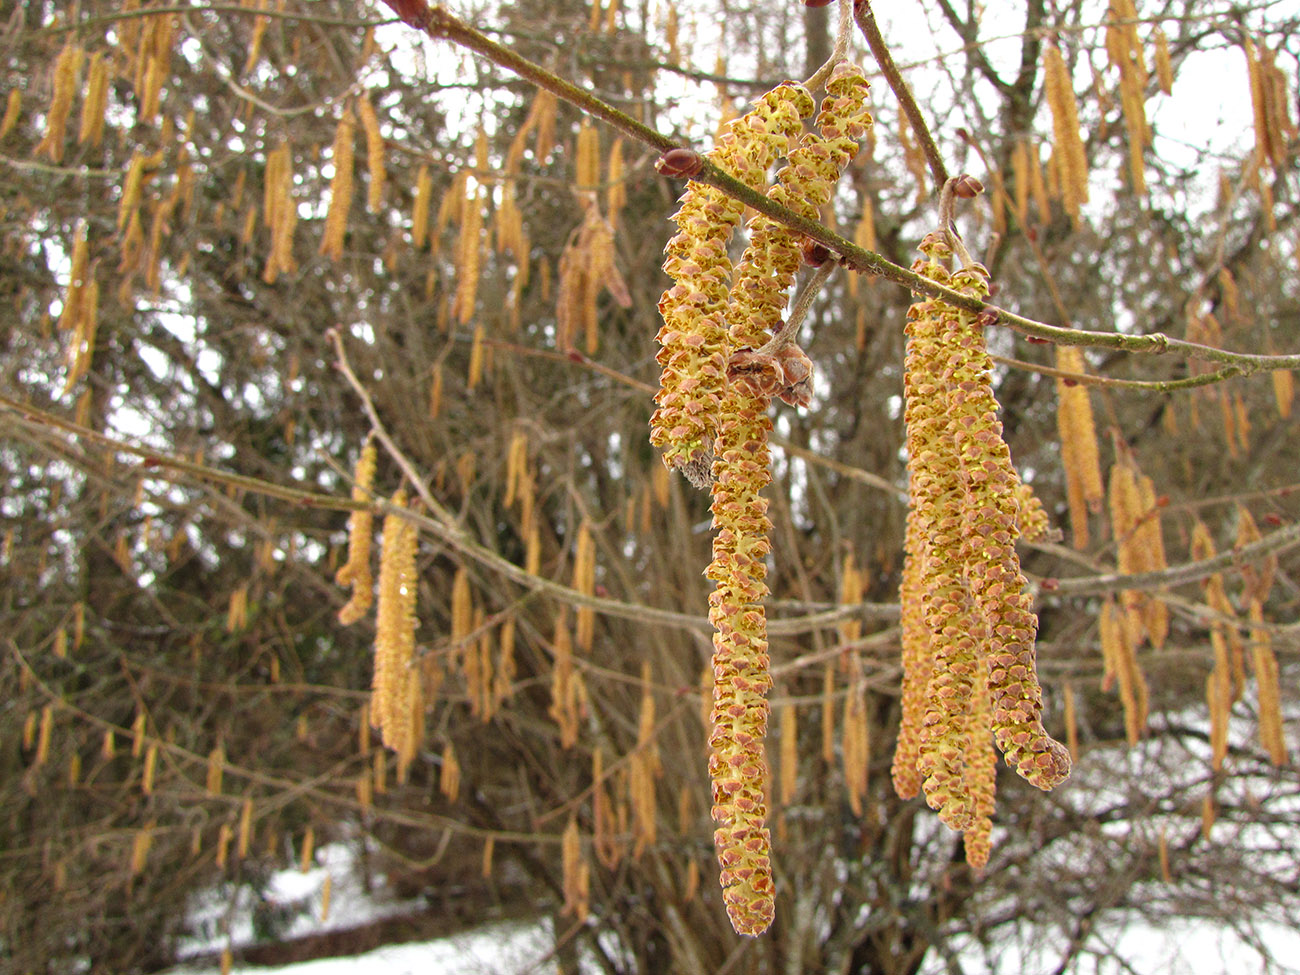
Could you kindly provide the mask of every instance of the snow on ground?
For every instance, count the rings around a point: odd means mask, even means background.
[[[554,964],[541,964],[551,948],[550,934],[546,927],[504,924],[484,927],[462,935],[425,943],[413,943],[380,949],[361,955],[319,960],[272,968],[235,965],[230,971],[252,975],[535,975],[557,975]],[[184,966],[171,971],[170,975],[219,975],[219,967]]]

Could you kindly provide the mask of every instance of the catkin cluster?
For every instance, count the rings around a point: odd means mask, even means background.
[[[1049,790],[1069,775],[1070,759],[1065,747],[1048,736],[1041,723],[1041,691],[1035,672],[1034,642],[1037,625],[1013,543],[1022,532],[1021,488],[1003,436],[990,380],[991,366],[978,316],[936,299],[924,299],[909,308],[905,395],[911,505],[908,518],[901,597],[903,616],[903,717],[893,769],[895,788],[906,798],[921,790],[946,824],[966,834],[968,860],[978,867],[987,862],[994,783],[989,739],[995,740],[1008,763],[1033,785]],[[913,268],[927,278],[982,299],[988,294],[988,273],[978,264],[950,274],[945,265],[952,252],[941,234],[930,234],[921,245],[926,258]]]
[[[667,243],[664,269],[676,282],[662,296],[659,306],[664,323],[656,338],[661,347],[657,360],[663,368],[656,402],[658,407],[651,421],[651,442],[664,450],[664,462],[672,468],[707,472],[708,456],[721,411],[729,349],[725,316],[733,269],[726,247],[743,213],[743,205],[709,185],[691,182],[675,217],[679,232]],[[765,94],[751,112],[732,122],[708,157],[716,165],[756,189],[762,186],[773,159],[787,152],[815,105],[803,87],[786,83]]]
[[[695,484],[711,486],[714,535],[713,558],[705,574],[715,582],[708,615],[715,628],[710,742],[715,840],[727,912],[737,933],[756,936],[768,927],[774,916],[774,891],[766,817],[764,740],[769,710],[765,695],[771,685],[764,600],[770,525],[761,491],[770,482],[767,410],[774,395],[805,406],[811,396],[811,364],[797,346],[762,350],[781,325],[788,292],[801,262],[799,239],[785,227],[760,215],[750,223],[750,243],[734,272],[725,247],[743,207],[710,187],[692,183],[677,216],[679,232],[668,244],[665,268],[677,283],[663,295],[660,363],[664,368],[651,435],[669,467],[681,469]],[[814,132],[802,133],[801,119],[813,113],[814,101],[804,88],[786,83],[764,96],[752,112],[733,123],[711,159],[753,187],[762,186],[768,166],[779,156],[788,159],[768,197],[813,218],[826,203],[871,119],[864,104],[868,84],[857,66],[839,65],[829,80]]]

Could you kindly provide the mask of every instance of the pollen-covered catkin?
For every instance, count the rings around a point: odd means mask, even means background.
[[[380,731],[383,743],[402,756],[413,752],[414,713],[420,697],[418,669],[414,667],[417,580],[415,566],[419,534],[414,524],[396,512],[385,516],[382,535],[371,720]],[[390,501],[398,509],[406,506],[406,491],[400,488]]]
[[[975,866],[987,861],[988,818],[994,797],[984,746],[990,731],[1010,765],[1032,784],[1048,790],[1069,775],[1068,751],[1048,736],[1041,723],[1042,700],[1034,663],[1035,620],[1014,545],[1021,530],[1021,482],[1011,464],[991,386],[991,364],[978,315],[927,297],[910,307],[904,386],[911,505],[901,599],[904,628],[904,718],[894,761],[895,786],[903,796],[914,794],[919,780],[928,801],[951,827],[968,833],[968,855]],[[926,258],[913,268],[925,277],[980,299],[988,294],[988,273],[977,264],[949,273],[950,246],[941,234],[930,234],[921,245]]]
[[[373,589],[370,565],[370,548],[374,514],[368,509],[355,509],[349,517],[348,559],[335,575],[338,585],[349,585],[352,589],[351,600],[340,610],[339,619],[342,624],[347,625],[357,621],[368,611],[373,601]],[[372,501],[372,490],[378,453],[373,442],[368,441],[362,449],[355,468],[352,498],[354,502],[368,503]]]
[[[663,368],[656,411],[651,421],[651,442],[664,450],[664,462],[671,469],[707,468],[725,385],[729,346],[724,315],[732,272],[726,246],[743,212],[743,206],[707,184],[691,182],[675,217],[679,231],[667,244],[664,269],[676,282],[662,296],[659,308],[665,324],[656,337],[661,347],[657,360]],[[708,157],[716,165],[754,188],[760,187],[774,158],[785,153],[801,128],[801,120],[813,111],[812,97],[800,85],[783,84],[763,96],[752,112],[732,122]]]
[[[770,382],[781,366],[768,363],[771,374],[732,369],[720,394],[721,414],[699,444],[698,458],[712,449],[713,560],[705,574],[716,583],[710,598],[710,619],[714,626],[714,683],[710,767],[714,799],[715,839],[728,915],[738,934],[757,935],[767,928],[775,914],[764,787],[767,771],[762,748],[769,713],[765,695],[771,685],[763,598],[769,593],[765,581],[770,525],[761,491],[770,482],[767,410],[781,383]],[[865,109],[866,82],[858,68],[841,65],[833,75],[817,121],[820,132],[806,135],[792,151],[768,196],[812,216],[825,204],[870,118]],[[719,336],[725,368],[731,350],[757,350],[780,323],[786,293],[801,260],[791,232],[760,216],[751,223],[752,237],[729,293],[725,319],[731,328]],[[812,100],[799,88],[800,115]]]

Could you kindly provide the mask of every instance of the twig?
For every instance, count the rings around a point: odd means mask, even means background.
[[[846,59],[853,22],[852,17],[853,0],[837,0],[838,24],[836,37],[831,55],[804,83],[804,87],[812,91],[822,88],[837,64]]]
[[[454,517],[435,499],[417,470],[389,435],[380,418],[367,391],[353,371],[347,358],[340,328],[329,329],[327,336],[333,343],[337,357],[337,367],[361,400],[375,435],[412,485],[428,510],[434,513],[443,524],[451,527],[455,522]]]
[[[876,21],[869,0],[856,0],[854,8],[855,19],[882,71],[885,76],[922,148],[934,181],[936,191],[940,191],[950,178],[948,172],[919,107],[906,82],[894,61]]]
[[[128,444],[0,395],[0,413],[8,413],[35,427],[59,430],[86,441],[95,442],[109,449],[142,457],[145,466],[162,477],[167,470],[179,470],[203,479],[291,502],[298,506],[337,511],[370,510],[381,515],[394,514],[408,520],[452,550],[528,589],[570,605],[588,607],[603,615],[707,633],[714,628],[702,614],[686,613],[586,594],[528,571],[475,541],[456,525],[439,521],[412,509],[400,508],[381,500],[368,503],[305,490],[284,487],[255,478],[209,468],[156,450]],[[898,619],[897,604],[865,602],[768,622],[769,634],[793,635],[833,625],[850,618]]]
[[[757,350],[757,355],[775,355],[783,349],[794,342],[801,324],[817,295],[834,270],[835,265],[828,261],[816,269],[814,273],[797,297],[789,315],[767,343]]]
[[[1128,575],[1117,573],[1110,573],[1087,577],[1054,580],[1050,586],[1040,588],[1040,595],[1093,595],[1122,590],[1145,590],[1197,581],[1256,559],[1285,551],[1300,545],[1300,522],[1277,530],[1257,541],[1206,559],[1185,563],[1162,570]]]

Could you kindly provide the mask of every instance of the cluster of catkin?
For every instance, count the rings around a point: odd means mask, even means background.
[[[763,603],[770,524],[761,492],[770,480],[767,411],[772,397],[807,404],[811,366],[796,346],[760,352],[781,324],[787,295],[801,261],[799,241],[788,229],[760,215],[750,223],[750,241],[740,265],[733,269],[726,247],[743,207],[710,186],[691,183],[676,217],[679,233],[667,244],[665,269],[675,280],[660,302],[664,325],[658,336],[663,374],[650,439],[664,450],[664,461],[700,485],[711,485],[714,528],[713,559],[705,574],[716,583],[710,598],[710,619],[715,629],[710,745],[715,839],[726,908],[736,932],[753,936],[765,931],[774,917],[774,891],[766,817],[764,739],[769,710],[765,695],[771,684]],[[786,83],[763,96],[751,113],[731,122],[710,160],[754,188],[765,185],[767,168],[779,157],[787,158],[768,197],[814,218],[825,204],[871,120],[865,105],[867,83],[858,67],[841,63],[832,74],[813,132],[804,133],[802,120],[813,113],[814,100],[802,86]]]
[[[991,364],[978,315],[928,297],[908,309],[905,396],[910,501],[901,592],[904,681],[902,720],[892,772],[896,790],[904,799],[921,792],[947,825],[964,834],[968,862],[979,868],[988,862],[995,779],[994,740],[1011,766],[1036,787],[1049,790],[1067,777],[1071,762],[1066,748],[1048,735],[1041,722],[1042,696],[1035,669],[1036,620],[1014,545],[1025,521],[1020,483],[1004,439],[991,384]],[[950,273],[951,247],[942,233],[925,237],[914,270],[928,279],[981,299],[988,295],[988,272],[977,264]]]
[[[357,507],[349,518],[348,560],[336,571],[336,583],[352,587],[351,599],[340,609],[339,620],[346,626],[361,620],[375,603],[374,590],[378,589],[372,696],[368,710],[368,721],[379,730],[382,742],[397,754],[400,779],[414,758],[423,737],[423,695],[421,670],[415,657],[418,577],[416,567],[419,533],[414,523],[394,511],[386,515],[382,526],[378,585],[374,587],[370,561],[374,518],[370,509]],[[357,503],[372,503],[377,456],[374,441],[367,441],[359,456],[354,473],[352,497]],[[389,501],[396,510],[408,507],[405,488],[399,488]]]

